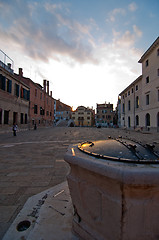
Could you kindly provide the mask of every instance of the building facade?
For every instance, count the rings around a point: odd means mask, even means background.
[[[141,98],[142,90],[142,76],[139,76],[135,81],[128,86],[125,90],[120,93],[121,99],[121,105],[120,103],[121,111],[120,109],[121,114],[120,117],[121,117],[120,121],[121,123],[121,127],[131,128],[138,127],[139,127],[139,115],[141,114],[142,110],[142,96]]]
[[[143,55],[139,61],[142,65],[142,75],[138,78],[123,91],[120,93],[121,101],[121,126],[128,128],[138,128],[141,130],[154,130],[159,129],[159,36],[155,41],[150,47]]]
[[[28,85],[22,82],[18,79],[16,77],[14,74],[11,64],[6,65],[4,62],[0,61],[0,127],[6,127],[14,125],[12,124],[17,124],[18,126],[25,127],[27,126],[29,119],[29,107],[30,93],[30,89]]]
[[[96,112],[97,112],[96,117],[96,124],[97,128],[98,126],[107,127],[112,127],[113,125],[114,112],[113,109],[113,104],[107,103],[109,104],[103,103],[105,104],[97,104],[97,107]]]
[[[43,126],[53,125],[54,121],[54,100],[52,97],[52,92],[49,93],[49,81],[45,80],[43,80],[43,88],[40,84],[36,83],[35,83],[30,79],[23,76],[23,72],[22,68],[19,68],[19,74],[16,74],[16,77],[22,82],[26,83],[30,88],[30,106],[29,111],[30,127],[34,126],[35,124],[38,126],[42,125]]]
[[[60,120],[67,120],[71,119],[72,113],[72,107],[70,107],[70,106],[63,103],[59,100],[55,100],[54,98],[55,103],[54,101],[55,107],[54,116],[55,122],[58,122]]]
[[[80,127],[84,126],[86,127],[90,127],[94,125],[95,111],[93,109],[87,108],[83,106],[79,106],[76,110],[72,112],[72,120],[74,121],[75,125],[76,126],[80,126]]]

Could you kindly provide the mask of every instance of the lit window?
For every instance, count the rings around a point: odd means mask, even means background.
[[[139,97],[137,95],[136,100],[136,108],[139,108]]]

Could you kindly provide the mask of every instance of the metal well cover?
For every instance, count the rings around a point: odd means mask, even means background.
[[[150,144],[142,145],[141,143],[135,142],[131,140],[125,139],[110,139],[106,140],[97,141],[89,142],[85,142],[78,145],[78,149],[85,153],[97,158],[99,158],[116,161],[130,162],[141,163],[159,163],[159,154],[154,150],[155,146]]]

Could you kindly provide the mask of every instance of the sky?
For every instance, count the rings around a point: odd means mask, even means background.
[[[50,89],[55,99],[59,99],[64,103],[73,107],[74,111],[79,106],[92,107],[96,110],[96,104],[106,103],[111,102],[116,107],[118,96],[122,91],[142,73],[141,64],[137,62],[143,54],[156,39],[159,35],[158,31],[159,15],[159,0],[141,0],[139,1],[127,0],[49,0],[0,0],[0,49],[14,61],[13,69],[16,74],[19,68],[23,68],[23,75],[32,79],[34,82],[39,83],[43,86],[43,79],[50,81]],[[4,61],[10,61],[8,58]]]

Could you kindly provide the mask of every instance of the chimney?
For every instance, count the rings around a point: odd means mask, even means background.
[[[9,69],[11,69],[11,63],[9,63],[7,64]]]
[[[46,92],[46,80],[43,80],[43,84],[44,92]]]
[[[23,69],[21,68],[19,68],[19,76],[22,77],[23,77]]]
[[[50,91],[50,95],[52,98],[52,91]]]
[[[47,81],[47,93],[49,96],[49,81]]]

